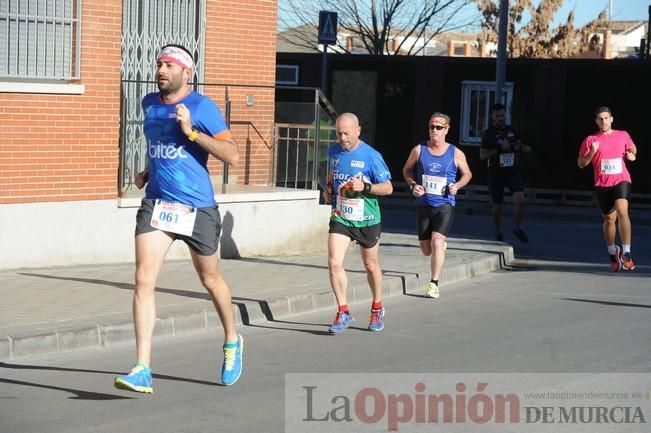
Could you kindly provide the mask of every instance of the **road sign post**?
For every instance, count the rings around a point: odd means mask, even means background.
[[[324,95],[327,95],[327,54],[328,46],[337,42],[337,13],[328,11],[319,11],[318,43],[323,45],[321,80],[321,89]]]

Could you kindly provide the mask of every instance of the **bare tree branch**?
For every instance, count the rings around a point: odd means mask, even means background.
[[[339,38],[335,46],[336,51],[346,53],[362,51],[374,55],[414,55],[422,52],[425,44],[431,43],[438,34],[450,31],[467,28],[478,22],[478,14],[471,8],[467,8],[465,13],[459,12],[475,0],[319,0],[315,1],[303,0],[279,0],[279,29],[284,30],[291,29],[291,37],[281,33],[280,39],[299,48],[320,51],[317,39],[317,19],[319,10],[335,11],[338,15],[338,27],[341,32],[350,35],[355,45],[350,51],[345,38]]]

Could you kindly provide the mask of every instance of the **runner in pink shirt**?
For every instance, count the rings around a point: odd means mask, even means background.
[[[592,163],[594,172],[595,188],[598,202],[603,218],[603,230],[610,258],[612,272],[616,272],[623,268],[627,270],[634,270],[635,266],[631,256],[631,224],[628,212],[628,204],[631,188],[631,177],[626,166],[626,161],[635,161],[637,149],[629,134],[625,131],[612,129],[613,116],[611,110],[607,107],[600,107],[595,110],[595,121],[600,131],[586,137],[581,144],[577,161],[579,168],[583,168]],[[616,243],[617,226],[622,244],[621,250]]]

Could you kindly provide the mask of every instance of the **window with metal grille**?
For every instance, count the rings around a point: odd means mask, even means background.
[[[479,145],[484,131],[490,125],[491,119],[491,108],[495,101],[495,82],[491,81],[487,82],[481,81],[462,81],[462,88],[461,116],[460,133],[460,141],[464,144],[474,144]],[[512,99],[513,95],[513,83],[509,82],[504,84],[503,97],[503,102],[506,108],[506,122],[510,123]]]
[[[67,81],[80,79],[80,62],[81,0],[0,0],[0,68],[0,79],[47,81]]]

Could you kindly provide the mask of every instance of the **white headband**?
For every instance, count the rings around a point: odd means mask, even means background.
[[[194,63],[192,57],[184,50],[178,47],[172,46],[168,46],[163,48],[160,52],[157,57],[157,61],[169,61],[175,63],[184,68],[193,69]]]

